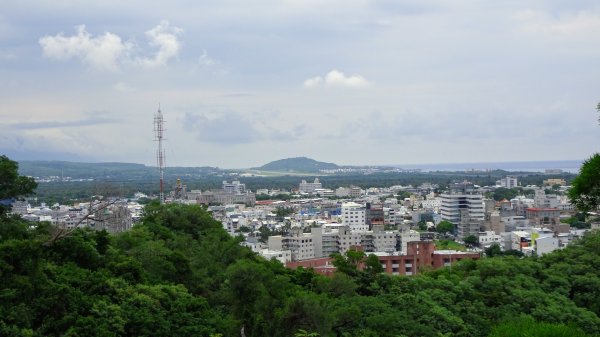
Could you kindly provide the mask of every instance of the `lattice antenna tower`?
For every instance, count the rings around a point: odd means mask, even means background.
[[[164,204],[165,200],[164,195],[164,172],[166,164],[166,156],[163,148],[164,134],[165,129],[163,116],[159,105],[158,110],[154,117],[154,129],[155,139],[158,143],[157,154],[157,166],[159,170],[160,182],[160,190],[159,199],[161,204]]]

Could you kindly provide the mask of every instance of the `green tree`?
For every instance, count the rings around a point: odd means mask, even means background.
[[[477,246],[479,243],[479,242],[478,238],[474,235],[470,235],[466,237],[465,236],[464,240],[463,240],[466,245],[473,247],[473,246]]]
[[[519,194],[519,190],[515,188],[508,188],[500,187],[496,189],[495,189],[492,195],[494,200],[499,201],[505,199],[510,200],[514,198]]]
[[[383,273],[384,271],[383,267],[378,257],[374,254],[369,254],[367,258],[365,260],[365,266],[364,271],[368,274],[374,276],[378,274]]]
[[[352,249],[349,249],[344,255],[338,254],[332,254],[333,259],[332,264],[336,267],[338,271],[350,276],[357,276],[359,271],[358,269],[360,264],[363,262],[366,256],[364,252]]]
[[[524,317],[516,321],[505,322],[494,327],[489,337],[527,337],[531,336],[548,337],[582,337],[591,336],[576,328],[562,324],[554,323],[536,322],[531,317],[525,316]]]
[[[9,159],[9,158],[4,155],[0,156],[0,201],[21,198],[33,194],[37,186],[37,184],[34,179],[30,177],[20,176],[18,172],[18,163]],[[10,210],[10,206],[4,206],[0,203],[0,215],[6,214]]]
[[[572,182],[571,187],[568,193],[569,198],[578,210],[585,212],[596,210],[600,204],[600,154],[596,153],[584,162],[580,169],[579,174]]]
[[[487,257],[491,257],[498,256],[502,255],[502,251],[500,247],[497,243],[492,244],[492,245],[485,249],[485,254]]]
[[[318,337],[319,335],[318,333],[314,332],[309,332],[303,329],[299,329],[295,334],[294,336],[297,337]]]
[[[454,224],[446,220],[442,220],[436,227],[436,231],[441,234],[450,233],[454,231]]]

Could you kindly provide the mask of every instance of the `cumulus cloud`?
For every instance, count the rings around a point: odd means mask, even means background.
[[[88,65],[99,68],[113,70],[117,69],[119,62],[125,58],[133,46],[129,43],[125,42],[117,35],[107,32],[99,36],[94,36],[87,32],[84,25],[76,26],[76,35],[66,37],[61,33],[54,36],[46,36],[40,39],[39,42],[43,49],[43,56],[60,60],[67,60],[73,58],[78,58]]]
[[[42,48],[44,57],[60,60],[79,59],[84,63],[92,67],[105,70],[117,70],[121,64],[131,63],[146,67],[153,67],[165,65],[169,59],[177,56],[182,46],[177,36],[182,32],[181,28],[171,27],[168,21],[162,21],[159,25],[147,31],[146,36],[151,47],[158,50],[151,57],[133,56],[134,50],[144,50],[131,41],[124,41],[119,35],[109,32],[95,36],[89,33],[84,25],[76,26],[76,35],[66,36],[62,33],[52,36],[44,36],[38,41]]]
[[[324,77],[318,76],[308,79],[304,81],[304,86],[310,88],[322,86],[334,87],[363,88],[369,86],[370,82],[363,77],[359,75],[351,75],[347,76],[342,72],[338,70],[334,69],[327,73]]]
[[[140,64],[147,67],[153,67],[165,65],[169,59],[176,57],[181,49],[182,45],[178,38],[178,36],[184,31],[178,27],[172,27],[168,21],[163,20],[159,25],[147,31],[146,33],[149,43],[152,47],[158,48],[158,50],[152,58],[138,58],[136,61]]]
[[[310,78],[304,81],[304,86],[309,88],[316,87],[322,84],[323,82],[323,78],[319,76],[311,78]]]

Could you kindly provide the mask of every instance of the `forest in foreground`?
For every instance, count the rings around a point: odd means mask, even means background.
[[[462,261],[447,268],[410,277],[389,276],[378,272],[377,268],[356,269],[354,259],[338,259],[346,265],[334,277],[326,278],[306,269],[290,270],[275,261],[267,261],[240,245],[241,239],[229,236],[209,213],[197,206],[149,204],[142,221],[129,232],[113,235],[100,231],[81,229],[65,232],[44,223],[37,225],[6,215],[0,216],[0,336],[345,336],[592,336],[600,334],[600,232],[595,232],[562,250],[540,257],[527,258],[499,257]]]

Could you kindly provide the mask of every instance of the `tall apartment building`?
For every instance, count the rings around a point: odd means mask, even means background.
[[[353,231],[366,231],[369,229],[366,220],[366,211],[365,207],[359,204],[352,202],[343,203],[341,209],[342,224],[348,226]]]
[[[303,233],[296,228],[292,231],[291,236],[270,236],[268,239],[268,244],[269,250],[278,251],[284,251],[289,250],[291,253],[291,260],[295,261],[315,258],[315,250],[313,244],[313,236],[309,233]]]
[[[461,215],[460,220],[456,225],[457,231],[457,238],[463,240],[467,237],[472,235],[477,237],[481,230],[482,225],[482,221],[477,220],[472,218],[469,214],[469,209],[461,209],[460,211]]]
[[[228,181],[223,181],[223,183],[222,187],[224,192],[227,193],[232,194],[236,194],[240,195],[241,194],[245,194],[246,190],[245,184],[239,182],[234,180],[230,183],[226,182]]]
[[[313,193],[318,189],[322,189],[322,185],[317,177],[314,181],[315,182],[311,183],[306,182],[306,180],[302,180],[300,184],[299,185],[299,192],[304,193]]]
[[[369,230],[373,230],[373,226],[384,225],[385,219],[385,215],[382,203],[381,204],[366,203],[366,222]]]
[[[468,215],[470,221],[474,221],[483,222],[485,217],[483,197],[475,188],[473,184],[469,183],[461,183],[451,186],[450,191],[441,195],[441,207],[440,207],[442,219],[449,221],[456,225],[460,223],[463,217]]]
[[[517,178],[508,176],[506,177],[501,179],[497,181],[496,180],[496,185],[499,186],[506,188],[513,188],[518,186],[517,182],[518,184]]]

